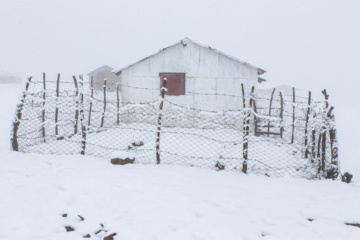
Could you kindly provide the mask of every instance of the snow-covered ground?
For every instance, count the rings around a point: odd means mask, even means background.
[[[349,171],[354,174],[353,183],[347,184],[338,181],[324,180],[323,181],[287,178],[275,178],[186,167],[163,165],[135,165],[117,166],[111,165],[109,159],[78,155],[64,156],[16,153],[10,151],[9,134],[17,97],[22,85],[0,85],[0,101],[1,105],[0,124],[0,240],[47,239],[82,239],[85,234],[90,234],[92,239],[101,239],[105,236],[116,232],[115,240],[126,239],[167,239],[222,239],[287,239],[360,239],[360,228],[345,225],[344,223],[360,223],[360,208],[358,203],[360,198],[359,167],[358,140],[351,137],[352,130],[343,118],[339,118],[338,127],[340,138],[340,157],[343,171]],[[76,231],[66,233],[65,226],[72,226]],[[95,234],[99,229],[108,230],[99,234]],[[86,220],[82,221],[77,215],[81,215]],[[69,215],[65,218],[61,216],[65,213]]]

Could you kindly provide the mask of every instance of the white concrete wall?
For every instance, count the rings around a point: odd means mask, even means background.
[[[181,43],[166,49],[155,55],[133,65],[123,70],[120,75],[123,87],[122,90],[123,103],[140,103],[154,101],[158,99],[160,94],[159,90],[144,90],[127,87],[126,86],[154,89],[160,89],[160,72],[183,72],[186,74],[185,87],[185,95],[173,96],[166,96],[166,99],[177,104],[189,107],[207,110],[229,110],[242,108],[242,99],[233,97],[221,96],[222,95],[231,95],[242,96],[241,83],[245,84],[246,95],[250,93],[251,85],[256,87],[258,75],[257,69],[241,63],[206,47],[200,46],[190,41],[186,46]],[[203,94],[215,94],[210,96],[194,94],[192,92]]]

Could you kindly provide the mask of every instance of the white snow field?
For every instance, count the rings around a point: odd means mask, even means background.
[[[11,124],[19,91],[24,86],[4,84],[0,86],[0,165],[0,240],[31,240],[44,239],[48,240],[83,239],[83,235],[90,234],[92,239],[102,239],[106,236],[116,232],[115,240],[155,239],[160,240],[197,240],[282,239],[287,240],[312,239],[344,239],[353,240],[360,239],[360,228],[343,224],[346,223],[360,223],[360,186],[357,153],[347,152],[354,143],[348,144],[341,142],[345,137],[340,138],[340,161],[346,162],[347,170],[354,174],[353,183],[347,184],[340,181],[295,179],[290,177],[274,178],[230,172],[217,171],[192,167],[183,167],[172,165],[133,165],[117,166],[110,164],[110,159],[76,155],[65,156],[11,152],[9,138]],[[341,136],[349,131],[344,120],[338,127]],[[66,232],[65,226],[72,226],[76,231]],[[341,156],[354,156],[345,159]],[[77,215],[84,217],[84,222]],[[98,235],[94,233],[103,229]],[[66,213],[68,217],[61,217]]]

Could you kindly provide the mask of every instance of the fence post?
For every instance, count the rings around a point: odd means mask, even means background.
[[[337,178],[339,173],[338,168],[338,147],[336,134],[336,130],[334,126],[334,124],[330,124],[329,134],[331,150],[331,170],[328,175],[329,178],[335,179]],[[334,121],[334,115],[332,114],[332,110],[334,109],[333,105],[329,110],[327,114],[327,117],[332,121]]]
[[[46,96],[46,80],[45,73],[43,73],[43,104],[42,121],[42,133],[44,140],[44,142],[46,142],[46,138],[45,125],[45,112]]]
[[[17,132],[18,132],[21,121],[22,116],[22,112],[27,94],[30,83],[31,83],[32,77],[29,77],[26,83],[25,90],[23,93],[19,104],[17,105],[15,118],[13,121],[13,129],[11,141],[12,150],[14,151],[18,151],[19,149],[18,139]]]
[[[283,106],[284,104],[282,91],[279,92],[280,98],[280,117],[281,121],[280,124],[281,122],[280,127],[280,138],[284,137],[283,136]]]
[[[83,90],[83,75],[80,75],[79,78],[80,82],[80,86],[79,90],[80,94],[80,121],[82,133],[81,136],[82,134],[81,149],[82,147],[81,154],[81,155],[85,155],[86,141],[86,128],[85,123],[84,108],[83,99],[84,101]]]
[[[292,124],[292,131],[291,144],[295,143],[294,142],[294,136],[295,120],[295,89],[293,86],[293,109]]]
[[[245,109],[246,109],[245,95],[244,86],[245,85],[241,84],[242,89],[243,107],[244,116],[243,117],[243,159],[244,159],[242,168],[242,172],[246,174],[247,170],[248,149],[247,135],[246,120],[247,114]]]
[[[57,139],[58,137],[58,113],[59,109],[58,106],[59,90],[60,74],[59,72],[57,79],[56,92],[57,101],[56,102],[55,117],[55,133]]]
[[[267,134],[269,138],[270,132],[270,122],[271,112],[272,104],[273,96],[275,91],[275,87],[272,92],[270,102],[269,109],[269,113],[268,128],[268,134]]]
[[[306,117],[305,130],[305,139],[304,144],[306,148],[305,151],[305,157],[307,160],[309,152],[308,145],[308,127],[309,117],[311,106],[311,91],[309,91],[308,94],[308,108]]]
[[[119,125],[120,121],[120,111],[119,113],[120,108],[119,93],[119,83],[116,83],[117,100],[117,125]]]
[[[104,124],[105,113],[106,109],[106,86],[107,80],[105,77],[104,82],[103,88],[104,98],[104,106],[101,120],[101,124],[100,127],[103,128]]]
[[[257,136],[258,136],[257,131],[257,126],[258,128],[257,123],[257,118],[256,113],[257,115],[256,101],[257,100],[253,99],[253,103],[254,117],[254,135]]]
[[[157,129],[156,147],[156,158],[157,164],[160,164],[160,138],[162,119],[162,113],[164,101],[165,96],[166,86],[167,78],[164,78],[163,81],[163,85],[161,88],[161,100],[159,108],[158,120]]]
[[[93,99],[93,76],[91,76],[91,84],[90,82],[91,86],[91,98],[89,110],[88,123],[88,128],[90,128],[91,120],[92,105],[93,101],[92,103]]]
[[[75,115],[75,120],[74,131],[74,135],[77,134],[78,125],[78,121],[79,109],[78,111],[79,106],[79,102],[78,98],[79,92],[77,80],[75,76],[73,76],[74,83],[76,92],[75,93],[75,100],[76,98],[75,102],[76,106]]]

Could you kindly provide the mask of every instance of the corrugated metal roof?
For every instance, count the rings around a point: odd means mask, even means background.
[[[224,56],[253,68],[257,69],[258,74],[260,75],[266,72],[266,71],[253,65],[241,60],[237,58],[217,50],[218,49],[213,48],[209,46],[198,43],[187,37],[185,37],[185,38],[175,44],[174,44],[162,49],[155,53],[140,60],[128,65],[116,70],[111,71],[113,72],[117,75],[119,75],[123,70],[128,68],[134,65],[151,57],[158,54],[163,51],[174,46],[178,45],[180,43],[184,45],[182,46],[186,46],[189,42],[191,42],[201,47],[207,48]]]

